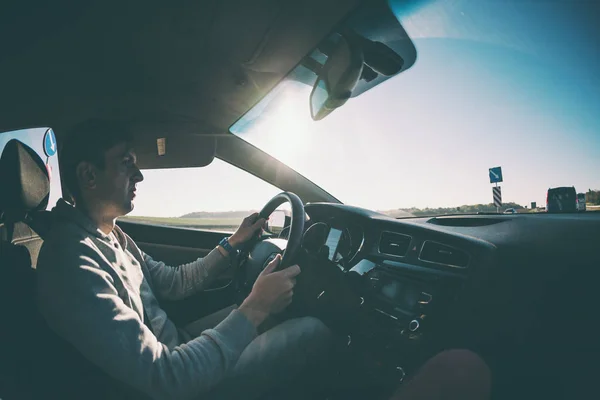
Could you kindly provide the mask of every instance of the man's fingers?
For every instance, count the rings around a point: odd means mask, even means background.
[[[263,228],[266,224],[266,219],[264,218],[259,218],[259,219],[254,222],[253,221],[252,227],[255,231],[256,230]]]
[[[293,289],[294,285],[295,284],[290,281],[292,280],[287,279],[282,282],[281,286],[284,291],[288,291]]]
[[[281,258],[281,254],[277,254],[276,256],[267,266],[261,273],[261,275],[266,274],[268,274],[272,272],[276,269],[280,262]]]
[[[245,219],[251,223],[254,223],[257,219],[259,215],[258,212],[256,212],[247,217]]]
[[[301,271],[299,266],[297,264],[292,266],[291,266],[281,271],[285,276],[289,278],[293,278],[298,275],[299,275]]]

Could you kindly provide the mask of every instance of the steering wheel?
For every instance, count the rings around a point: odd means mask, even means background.
[[[284,269],[296,263],[304,261],[303,271],[298,277],[298,286],[294,292],[294,303],[298,300],[300,309],[283,311],[284,317],[311,310],[330,320],[339,320],[341,316],[356,315],[355,309],[361,306],[364,301],[355,291],[343,276],[343,272],[336,266],[330,265],[324,268],[317,260],[311,258],[305,251],[301,251],[305,220],[305,213],[303,203],[298,196],[290,192],[282,192],[271,199],[259,213],[259,218],[266,218],[282,204],[289,201],[291,208],[291,220],[288,239],[276,238],[260,239],[250,242],[240,255],[238,262],[236,278],[236,301],[240,304],[247,297],[259,275],[264,269],[278,254],[282,254],[282,259],[277,269]]]
[[[246,250],[242,252],[242,258],[239,262],[241,275],[238,288],[239,294],[245,298],[252,288],[258,276],[267,265],[271,261],[275,258],[277,254],[282,254],[282,259],[277,269],[283,269],[292,265],[301,248],[301,244],[304,231],[305,215],[303,203],[297,195],[291,192],[282,192],[273,197],[263,208],[259,214],[259,218],[267,218],[282,204],[289,202],[291,206],[291,220],[288,239],[272,238],[251,242]]]

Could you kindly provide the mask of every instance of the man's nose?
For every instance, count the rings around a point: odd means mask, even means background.
[[[140,182],[144,180],[144,177],[140,169],[136,166],[135,167],[135,172],[132,179],[135,183]]]

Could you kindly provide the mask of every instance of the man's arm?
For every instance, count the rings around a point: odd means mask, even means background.
[[[215,248],[204,257],[200,258],[193,262],[174,267],[166,265],[164,262],[154,260],[151,256],[141,251],[150,276],[153,290],[158,297],[168,300],[179,300],[188,297],[205,289],[220,275],[230,266],[230,257],[225,255],[219,250]]]
[[[55,250],[57,246],[44,248],[46,254],[42,253],[38,267],[38,289],[40,310],[51,328],[70,343],[88,359],[112,376],[157,399],[193,398],[208,390],[223,379],[234,366],[243,350],[256,336],[255,326],[238,310],[234,311],[220,324],[187,343],[170,350],[158,340],[142,322],[139,315],[125,304],[118,295],[111,276],[99,260],[96,251],[81,243],[76,249],[79,253]]]
[[[175,267],[169,266],[162,262],[154,260],[151,256],[142,252],[136,245],[131,238],[127,237],[130,246],[136,246],[134,251],[138,251],[142,254],[148,270],[153,289],[159,297],[168,300],[180,300],[203,290],[229,267],[231,255],[220,245],[204,257],[193,262]],[[256,235],[264,227],[266,220],[262,219],[255,213],[246,218],[237,230],[228,240],[235,249]]]

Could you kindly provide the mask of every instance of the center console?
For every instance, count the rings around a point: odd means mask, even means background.
[[[399,383],[423,361],[420,357],[426,356],[436,336],[443,332],[443,326],[448,308],[459,293],[463,278],[449,274],[429,273],[417,267],[395,263],[379,263],[363,260],[352,271],[359,273],[363,284],[364,303],[363,307],[365,321],[359,324],[349,339],[350,345],[361,360],[363,373],[380,384],[392,382]]]
[[[368,274],[369,289],[368,296],[374,311],[383,316],[383,319],[395,326],[405,328],[412,332],[416,332],[420,330],[421,324],[421,320],[425,318],[428,307],[433,301],[433,298],[436,291],[434,286],[428,282],[419,280],[409,276],[403,276],[380,267],[375,269]]]

